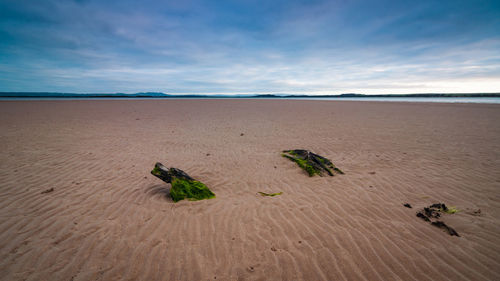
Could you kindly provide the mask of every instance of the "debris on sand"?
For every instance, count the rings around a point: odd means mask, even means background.
[[[481,216],[481,209],[472,209],[474,210],[467,209],[466,213],[474,216]]]
[[[155,167],[150,173],[167,183],[171,183],[172,187],[170,191],[170,195],[174,202],[177,202],[181,200],[186,199],[193,201],[207,199],[215,198],[215,194],[204,184],[190,177],[188,174],[181,170],[176,168],[168,168],[160,163],[156,163]]]
[[[311,177],[317,174],[321,176],[326,172],[329,176],[334,176],[334,173],[340,174],[344,174],[341,170],[336,167],[329,159],[306,150],[300,149],[294,150],[287,150],[283,151],[282,156],[291,160],[297,163],[299,167],[305,170],[308,174]]]
[[[402,205],[406,207],[408,208],[412,208],[412,207],[409,203],[406,203]]]
[[[46,194],[54,191],[54,188],[49,188],[51,189],[48,189],[44,191],[41,192],[41,194]]]
[[[442,221],[438,220],[441,216],[442,212],[450,214],[455,214],[458,210],[454,207],[448,207],[443,203],[436,203],[424,208],[418,212],[417,212],[416,216],[422,219],[427,222],[429,222],[436,227],[444,229],[448,234],[452,236],[456,236],[461,237],[454,229],[447,225]]]
[[[275,193],[271,193],[259,192],[257,192],[263,196],[268,196],[272,197],[283,194],[283,192]]]

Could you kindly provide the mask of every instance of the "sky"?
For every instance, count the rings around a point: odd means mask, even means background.
[[[307,1],[285,0],[266,1],[186,0],[173,1],[131,0],[112,1],[102,0],[0,0],[0,91],[34,92],[112,93],[161,92],[175,94],[334,94],[351,93],[374,94],[500,92],[500,1],[423,0]]]

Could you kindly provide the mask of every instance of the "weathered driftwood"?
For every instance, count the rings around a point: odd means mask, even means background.
[[[160,163],[156,163],[154,168],[150,173],[167,183],[170,183],[172,187],[170,191],[170,195],[174,202],[176,202],[184,199],[193,200],[191,201],[215,198],[215,194],[204,184],[192,178],[188,174],[181,170],[176,168],[168,168]]]
[[[330,160],[324,157],[306,150],[300,149],[293,150],[287,150],[283,151],[282,156],[287,158],[295,162],[311,176],[313,176],[316,174],[323,176],[325,172],[330,176],[334,176],[335,173],[340,174],[344,174],[341,170],[336,167]]]
[[[441,213],[444,212],[450,214],[457,212],[456,208],[451,207],[449,208],[443,203],[437,203],[424,208],[418,212],[417,212],[416,216],[424,220],[425,221],[429,222],[436,227],[444,229],[449,235],[454,236],[460,236],[454,229],[447,225],[442,221],[437,219],[441,218]]]

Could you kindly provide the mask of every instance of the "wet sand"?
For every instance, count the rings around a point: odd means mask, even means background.
[[[500,105],[270,100],[114,100],[79,101],[1,101],[0,107],[0,280],[405,280],[500,280]],[[218,198],[203,201],[174,203],[168,196],[170,186],[149,174],[156,161],[182,169],[208,185]],[[310,177],[294,163],[280,156],[280,150],[298,148],[308,149],[326,157],[347,174],[333,177]],[[419,208],[438,202],[457,207],[460,211],[454,215],[444,214],[442,220],[455,229],[461,237],[452,236],[414,216]],[[284,194],[274,197],[262,197],[259,192]],[[405,208],[402,203],[410,203],[414,209]]]

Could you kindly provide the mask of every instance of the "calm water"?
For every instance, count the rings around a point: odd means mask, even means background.
[[[481,103],[500,104],[500,97],[495,97],[491,98],[485,97],[480,97],[476,98],[472,97],[457,98],[455,97],[437,97],[433,98],[421,97],[414,98],[410,97],[396,97],[392,98],[382,97],[374,97],[372,98],[368,97],[358,98],[354,97],[352,98],[293,98],[295,99],[318,100],[338,100],[361,101],[367,101],[390,102],[425,102],[448,103]]]
[[[496,104],[500,104],[500,97],[466,97],[462,98],[452,97],[438,97],[434,98],[420,97],[416,98],[408,97],[390,97],[392,98],[384,97],[365,97],[361,98],[353,97],[345,97],[343,98],[250,98],[253,99],[280,99],[303,100],[318,100],[341,101],[365,101],[388,102],[422,102],[445,103],[477,103]],[[15,100],[137,100],[160,99],[197,99],[195,98],[124,98],[37,98],[0,98],[0,101]],[[246,99],[244,97],[240,98],[233,98],[228,99]],[[227,99],[218,97],[212,99]],[[200,99],[207,99],[205,96]]]

